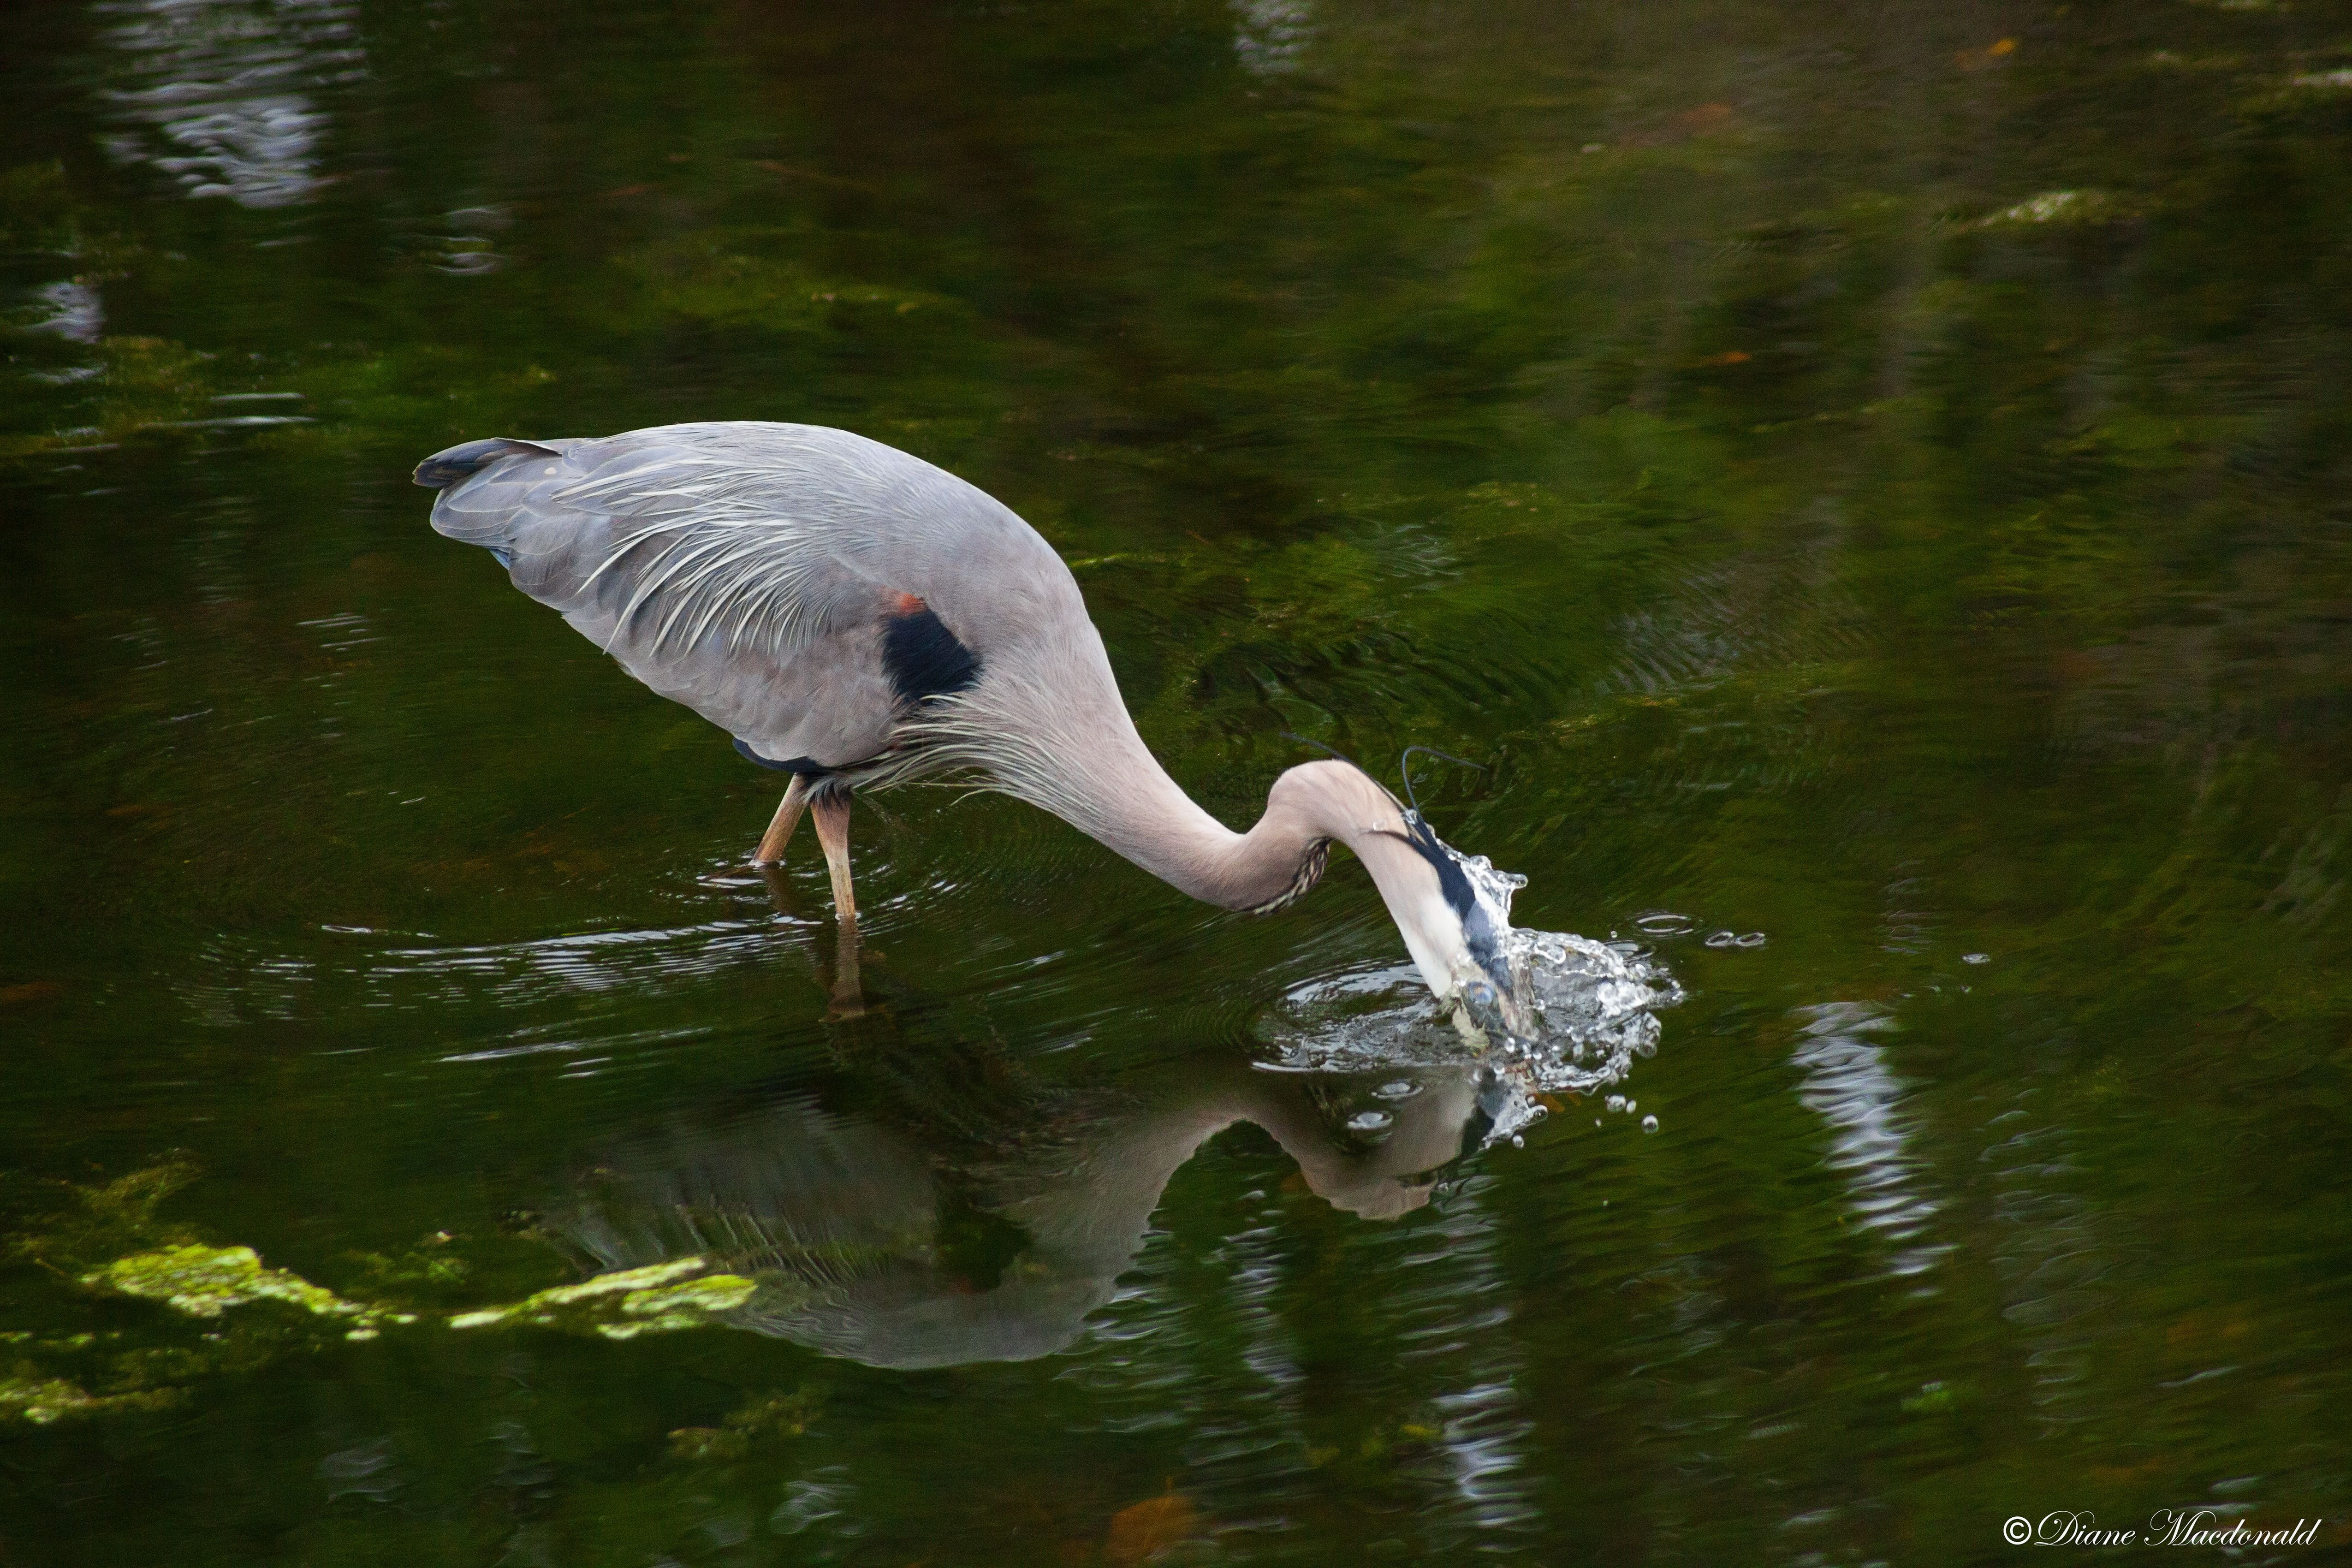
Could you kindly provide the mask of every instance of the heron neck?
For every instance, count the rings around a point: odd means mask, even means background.
[[[1264,817],[1245,834],[1234,832],[1192,802],[1146,752],[1129,776],[1140,783],[1148,767],[1150,787],[1123,795],[1099,825],[1079,825],[1112,849],[1193,898],[1230,910],[1255,909],[1275,901],[1295,886],[1310,857],[1317,837],[1297,824]]]
[[[1304,890],[1321,868],[1322,846],[1337,838],[1366,860],[1388,894],[1381,873],[1402,819],[1396,802],[1378,784],[1349,763],[1318,761],[1290,769],[1276,781],[1263,816],[1246,833],[1236,833],[1202,809],[1171,779],[1142,741],[1120,697],[1097,634],[1083,621],[1080,634],[1001,665],[945,719],[954,755],[978,764],[1000,789],[1047,810],[1191,897],[1228,909],[1259,910]]]
[[[1097,819],[1075,823],[1108,847],[1193,898],[1228,909],[1248,910],[1276,907],[1307,890],[1321,874],[1329,841],[1339,839],[1350,847],[1394,810],[1384,791],[1349,765],[1320,763],[1292,769],[1277,780],[1260,819],[1245,832],[1236,834],[1191,800],[1131,731],[1108,759],[1114,786],[1098,796]]]

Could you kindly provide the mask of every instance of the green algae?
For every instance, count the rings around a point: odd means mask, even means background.
[[[93,1394],[69,1380],[32,1375],[0,1378],[0,1421],[15,1420],[43,1426],[63,1419],[113,1411],[158,1408],[175,1401],[176,1390],[147,1390],[109,1394]]]
[[[541,1327],[624,1340],[709,1324],[748,1303],[760,1287],[696,1257],[599,1276],[489,1307],[438,1310],[417,1304],[409,1287],[443,1292],[459,1287],[471,1271],[464,1259],[437,1251],[453,1237],[437,1231],[420,1250],[396,1260],[372,1254],[352,1254],[373,1282],[392,1288],[393,1301],[348,1296],[266,1262],[251,1246],[212,1246],[184,1226],[158,1222],[156,1207],[199,1174],[194,1165],[174,1158],[99,1184],[49,1184],[67,1197],[41,1227],[10,1237],[0,1254],[93,1291],[159,1304],[187,1320],[218,1325],[199,1345],[124,1345],[121,1333],[0,1331],[0,1344],[19,1359],[0,1376],[0,1422],[46,1425],[61,1418],[158,1407],[180,1400],[192,1384],[257,1370],[292,1351],[318,1347],[322,1331],[347,1342],[370,1342],[391,1328]]]
[[[307,1336],[288,1333],[284,1325],[256,1323],[207,1331],[196,1344],[132,1345],[120,1332],[42,1336],[17,1331],[2,1336],[21,1355],[10,1364],[0,1364],[0,1423],[46,1426],[61,1419],[169,1409],[183,1404],[198,1383],[217,1384],[268,1366],[289,1352],[312,1342]]]
[[[184,1391],[175,1384],[152,1381],[142,1374],[144,1369],[130,1357],[115,1357],[104,1378],[80,1381],[45,1370],[29,1360],[20,1360],[0,1373],[0,1425],[15,1422],[45,1426],[61,1420],[114,1413],[167,1408],[180,1402]],[[85,1384],[92,1380],[100,1384],[96,1392]]]
[[[708,1272],[711,1263],[698,1256],[605,1275],[534,1293],[521,1300],[439,1316],[401,1310],[341,1297],[288,1270],[268,1268],[251,1247],[213,1247],[193,1242],[121,1257],[79,1277],[84,1286],[159,1302],[193,1318],[218,1318],[231,1309],[265,1301],[291,1306],[319,1318],[344,1321],[344,1339],[362,1342],[379,1337],[382,1328],[436,1321],[455,1330],[524,1325],[596,1333],[615,1340],[706,1325],[747,1303],[760,1287],[742,1276]]]
[[[188,1319],[225,1323],[196,1346],[155,1345],[119,1349],[117,1332],[45,1335],[24,1330],[0,1331],[0,1343],[22,1357],[0,1373],[0,1424],[47,1426],[58,1420],[168,1407],[184,1398],[194,1384],[257,1370],[290,1352],[320,1342],[299,1318],[262,1318],[232,1328],[226,1322],[233,1310],[268,1304],[293,1309],[347,1342],[370,1342],[392,1327],[538,1327],[620,1340],[714,1324],[751,1300],[761,1287],[740,1275],[709,1272],[710,1260],[697,1257],[614,1273],[535,1293],[519,1301],[452,1313],[415,1312],[346,1298],[284,1269],[270,1268],[252,1247],[185,1241],[123,1255],[74,1276],[83,1288],[158,1303]],[[141,1214],[165,1190],[148,1172],[94,1191],[135,1198]],[[770,1401],[735,1426],[791,1429],[798,1404]]]
[[[620,1341],[650,1331],[668,1331],[701,1326],[746,1304],[759,1289],[754,1282],[739,1275],[716,1274],[678,1285],[631,1292],[622,1299],[621,1310],[627,1321],[597,1325],[597,1332],[607,1338]]]
[[[671,1458],[687,1462],[720,1462],[741,1458],[762,1438],[803,1436],[823,1410],[824,1390],[805,1384],[793,1393],[755,1395],[726,1415],[719,1427],[694,1426],[673,1429],[668,1435]]]
[[[733,1274],[704,1272],[712,1266],[699,1256],[603,1275],[578,1283],[540,1291],[518,1302],[458,1313],[446,1320],[452,1330],[524,1325],[596,1332],[607,1338],[623,1341],[643,1333],[703,1326],[745,1304],[759,1289],[753,1281]]]
[[[184,1243],[195,1239],[189,1230],[158,1222],[153,1212],[162,1202],[194,1181],[199,1173],[192,1163],[174,1158],[136,1170],[101,1185],[54,1184],[70,1196],[70,1205],[40,1230],[27,1230],[11,1238],[1,1255],[68,1273],[163,1242]]]
[[[352,1320],[348,1338],[373,1338],[379,1323],[413,1323],[416,1316],[348,1300],[287,1271],[265,1267],[253,1248],[240,1246],[216,1247],[192,1243],[124,1257],[82,1276],[82,1284],[162,1302],[190,1316],[215,1318],[230,1308],[260,1301],[282,1302],[320,1317]]]
[[[336,1320],[351,1338],[371,1336],[376,1324],[402,1315],[339,1298],[290,1274],[265,1268],[251,1248],[207,1247],[184,1226],[158,1220],[157,1207],[198,1177],[196,1165],[174,1156],[100,1184],[45,1183],[39,1188],[59,1196],[41,1221],[0,1242],[0,1259],[32,1265],[40,1276],[126,1297],[161,1300],[194,1319],[218,1320],[228,1307],[269,1299]],[[182,1402],[197,1382],[217,1382],[269,1365],[289,1350],[315,1342],[312,1335],[284,1321],[260,1320],[212,1329],[196,1343],[145,1343],[122,1330],[44,1332],[24,1328],[0,1331],[0,1343],[15,1360],[0,1367],[0,1423],[46,1426],[59,1420],[165,1408]]]

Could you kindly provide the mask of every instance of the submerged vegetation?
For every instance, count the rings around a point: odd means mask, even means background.
[[[344,1338],[372,1337],[379,1322],[413,1323],[415,1315],[382,1312],[342,1299],[285,1271],[265,1268],[251,1247],[188,1244],[121,1258],[82,1277],[82,1283],[163,1302],[175,1310],[197,1317],[217,1317],[229,1308],[262,1301],[284,1302],[316,1316],[352,1321]]]
[[[253,1371],[278,1353],[309,1349],[320,1338],[373,1341],[387,1327],[550,1329],[616,1340],[721,1323],[759,1290],[751,1280],[717,1271],[701,1258],[685,1258],[542,1289],[517,1301],[433,1313],[349,1300],[283,1269],[266,1267],[251,1247],[210,1247],[154,1218],[154,1207],[198,1174],[184,1159],[131,1173],[100,1187],[67,1185],[68,1205],[43,1230],[6,1238],[7,1255],[67,1277],[87,1290],[153,1301],[191,1319],[215,1320],[238,1309],[268,1305],[294,1310],[262,1331],[204,1334],[199,1342],[128,1349],[143,1337],[131,1330],[47,1337],[23,1330],[0,1331],[0,1352],[15,1363],[0,1383],[0,1418],[45,1425],[61,1418],[164,1408],[212,1376]],[[105,1365],[100,1394],[44,1368],[93,1362]],[[92,1263],[110,1247],[164,1239],[176,1238]]]
[[[747,1303],[758,1289],[752,1281],[735,1275],[714,1272],[703,1258],[690,1257],[638,1268],[615,1271],[575,1285],[553,1288],[511,1305],[479,1309],[449,1318],[449,1327],[460,1329],[516,1325],[587,1329],[610,1339],[628,1339],[643,1332],[706,1326]]]

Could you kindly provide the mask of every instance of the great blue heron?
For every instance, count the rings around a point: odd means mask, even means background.
[[[1353,764],[1310,761],[1278,776],[1258,824],[1237,835],[1202,811],[1166,773],[1139,737],[1074,577],[1048,543],[1012,510],[975,487],[911,455],[840,429],[778,423],[710,422],[654,427],[602,438],[479,439],[439,452],[417,467],[415,482],[441,491],[430,516],[438,532],[490,550],[523,593],[554,608],[644,683],[730,731],[744,757],[793,777],[754,858],[778,861],[804,806],[814,820],[842,921],[856,918],[847,847],[851,792],[954,773],[1049,811],[1190,896],[1234,910],[1272,912],[1314,886],[1337,839],[1365,863],[1431,991],[1480,1029],[1528,1037],[1532,1016],[1502,942],[1507,921],[1423,820]]]

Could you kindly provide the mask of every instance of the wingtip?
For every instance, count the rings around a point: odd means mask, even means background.
[[[501,457],[520,455],[562,456],[559,449],[520,438],[491,437],[467,442],[432,455],[420,463],[413,472],[413,482],[422,488],[439,490],[461,481]]]

